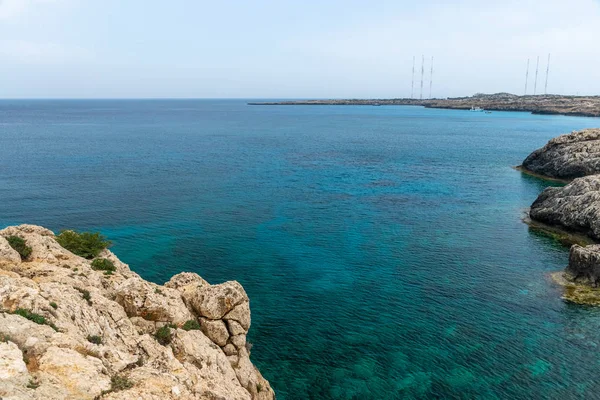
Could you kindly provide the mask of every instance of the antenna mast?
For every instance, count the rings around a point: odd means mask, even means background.
[[[547,93],[547,88],[548,82],[549,68],[550,58],[550,54],[549,52],[548,57],[547,63],[546,76],[544,92],[545,96]]]
[[[534,88],[534,93],[532,94],[536,95],[537,81],[538,74],[539,60],[539,56],[537,56],[536,71],[535,75]]]
[[[431,60],[430,78],[429,96],[430,100],[432,96],[432,84],[433,68],[433,64],[434,58],[432,55]]]
[[[415,65],[415,56],[413,56],[412,76],[411,94],[411,99],[415,98],[414,97],[414,83]]]
[[[530,60],[529,58],[527,61],[526,77],[525,86],[525,90],[524,95],[528,94],[527,93],[528,79],[529,68]]]
[[[420,91],[420,98],[422,101],[423,95],[423,88],[424,70],[424,55],[422,55],[422,59],[421,74]]]

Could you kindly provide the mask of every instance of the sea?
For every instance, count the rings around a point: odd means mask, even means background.
[[[251,358],[276,391],[277,399],[565,399],[598,398],[600,391],[600,309],[566,303],[548,275],[566,267],[569,249],[553,238],[530,229],[521,219],[538,194],[553,183],[522,174],[513,168],[552,137],[583,128],[600,126],[600,119],[511,112],[488,113],[401,106],[251,106],[243,99],[219,100],[0,100],[0,225],[39,224],[57,232],[63,229],[100,231],[113,242],[112,251],[145,279],[161,284],[180,271],[194,271],[213,284],[235,279],[243,284],[251,300],[252,320],[249,341],[253,344]]]

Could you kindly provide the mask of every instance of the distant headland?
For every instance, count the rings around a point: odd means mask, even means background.
[[[249,105],[368,105],[372,106],[397,105],[409,105],[422,106],[430,108],[459,109],[466,110],[478,107],[482,109],[493,111],[518,111],[531,112],[535,114],[553,114],[594,117],[600,117],[600,96],[576,96],[554,95],[532,95],[520,96],[508,93],[497,93],[495,94],[477,94],[473,96],[442,99],[409,99],[405,98],[387,99],[340,99],[306,100],[271,102],[250,102]]]

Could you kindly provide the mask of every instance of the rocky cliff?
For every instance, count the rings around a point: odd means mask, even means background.
[[[543,147],[530,154],[523,162],[521,168],[528,171],[551,178],[566,179],[571,179],[600,173],[600,129],[585,129],[556,137],[552,139]]]
[[[250,346],[245,339],[250,326],[249,300],[242,286],[235,280],[212,286],[195,273],[180,273],[161,286],[143,280],[108,250],[103,250],[100,257],[110,260],[117,269],[112,273],[93,269],[91,261],[75,255],[59,245],[53,232],[39,226],[21,225],[0,230],[0,399],[274,399],[273,390],[250,360]],[[6,239],[15,236],[22,238],[32,251],[25,260],[11,247]]]
[[[539,221],[551,225],[560,227],[568,231],[582,233],[596,240],[600,240],[600,175],[592,175],[586,177],[578,178],[563,187],[548,187],[541,193],[531,206],[530,211],[531,220]]]

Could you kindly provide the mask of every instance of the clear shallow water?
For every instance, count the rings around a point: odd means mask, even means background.
[[[578,398],[600,394],[598,345],[600,341],[600,310],[565,304],[546,274],[566,266],[568,251],[549,239],[530,232],[519,218],[547,183],[512,170],[529,152],[559,134],[600,124],[598,119],[506,113],[487,114],[408,107],[309,106],[252,107],[239,100],[206,101],[0,101],[0,224],[35,223],[57,230],[68,228],[100,230],[114,241],[113,251],[146,279],[162,283],[181,270],[195,271],[213,283],[237,278],[251,297],[253,360],[276,389],[279,399],[510,398]]]

